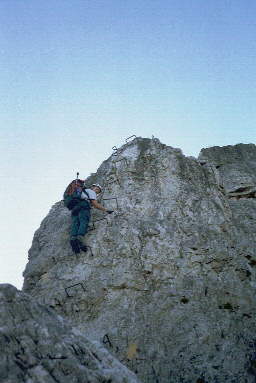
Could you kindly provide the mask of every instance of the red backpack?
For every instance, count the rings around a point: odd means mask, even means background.
[[[83,190],[84,184],[84,180],[79,179],[75,179],[68,185],[65,191],[63,196],[64,202],[64,206],[65,206],[70,210],[72,210],[77,203],[81,201],[81,194]]]

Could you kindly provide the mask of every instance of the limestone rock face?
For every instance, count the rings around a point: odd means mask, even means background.
[[[0,345],[1,349],[0,360],[0,383],[7,383],[84,383],[138,383],[137,377],[114,358],[100,345],[89,341],[76,329],[71,327],[69,323],[53,311],[37,303],[29,295],[19,292],[14,286],[3,284],[0,287]]]
[[[181,151],[162,144],[156,139],[137,138],[118,149],[88,180],[88,185],[96,181],[105,185],[101,203],[115,210],[114,214],[105,217],[103,213],[93,213],[90,232],[85,236],[90,251],[74,256],[69,245],[70,213],[61,202],[56,203],[35,234],[24,276],[24,290],[65,317],[69,318],[80,331],[91,339],[99,341],[132,370],[146,383],[255,383],[256,371],[256,324],[255,277],[256,255],[255,235],[256,229],[256,208],[255,189],[256,147],[252,145],[239,145],[232,147],[203,149],[198,159],[184,156]]]
[[[249,198],[256,198],[256,146],[252,144],[243,145],[245,144],[239,144],[235,146],[215,147],[202,150],[199,156],[199,159],[202,164],[209,163],[218,170],[220,186],[225,190],[226,195],[230,198],[240,199],[244,197]]]

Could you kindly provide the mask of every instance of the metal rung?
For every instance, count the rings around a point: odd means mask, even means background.
[[[94,225],[97,221],[98,222],[106,219],[105,215],[104,217],[93,221]]]
[[[88,249],[89,247],[92,258],[94,255],[92,251],[92,248],[90,246],[86,245]]]
[[[115,146],[113,146],[112,149],[114,151],[113,155],[116,156],[118,155],[118,148]]]
[[[119,179],[116,177],[115,179],[108,181],[110,180],[105,181],[104,186],[105,188],[107,185],[111,185],[111,184],[116,182],[119,183],[120,183]]]
[[[69,286],[65,288],[65,291],[67,295],[67,297],[73,297],[73,295],[69,295],[68,290],[69,289],[79,285],[80,285],[85,293],[86,290],[82,283],[76,283],[76,284]]]
[[[89,231],[91,231],[96,229],[95,224],[94,226],[94,222],[93,222],[89,225],[88,230]]]
[[[128,162],[127,158],[123,158],[125,157],[117,159],[114,161],[113,162],[115,165],[116,168],[116,165],[118,162],[125,161],[126,165],[127,166],[128,166]]]
[[[131,138],[135,137],[134,138],[138,137],[135,135],[133,135],[129,137],[125,140],[126,142],[127,143]]]
[[[102,203],[104,207],[104,201],[111,200],[115,200],[116,202],[117,210],[119,208],[118,204],[117,197],[113,197],[109,198],[103,198],[103,202]]]
[[[91,231],[96,229],[95,224],[95,223],[106,219],[106,215],[105,217],[95,220],[91,222],[91,226],[89,226],[88,231]]]

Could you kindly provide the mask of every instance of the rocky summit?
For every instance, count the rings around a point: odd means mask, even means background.
[[[69,245],[70,213],[64,206],[62,201],[56,203],[35,233],[24,277],[24,290],[45,307],[53,310],[62,317],[68,319],[77,330],[92,341],[98,341],[145,383],[252,383],[256,381],[256,302],[255,298],[256,276],[256,145],[249,144],[203,149],[198,159],[184,156],[180,150],[164,145],[156,138],[148,139],[136,137],[114,152],[87,181],[88,186],[95,182],[105,185],[100,201],[104,206],[114,210],[114,214],[105,216],[102,212],[93,212],[90,229],[85,239],[88,246],[87,253],[73,254]],[[64,333],[59,318],[60,328],[54,327],[56,335]]]

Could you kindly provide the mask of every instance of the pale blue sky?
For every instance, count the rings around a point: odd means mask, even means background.
[[[254,0],[54,0],[47,2],[34,0],[0,0],[0,101],[1,199],[2,203],[1,236],[1,259],[0,282],[9,282],[20,288],[22,283],[21,275],[27,261],[27,251],[31,244],[33,234],[52,205],[62,198],[63,189],[78,169],[84,178],[96,170],[102,161],[111,154],[113,145],[120,146],[128,136],[134,134],[145,137],[155,136],[168,145],[181,148],[186,155],[197,156],[202,147],[242,143],[256,143],[255,81],[256,77],[256,4]]]

